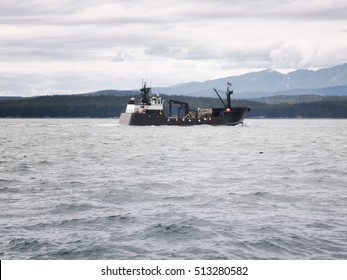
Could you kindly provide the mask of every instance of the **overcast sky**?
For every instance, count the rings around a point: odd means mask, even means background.
[[[193,81],[201,81],[267,69],[271,69],[285,72],[300,68],[319,69],[347,62],[347,1],[337,0],[189,0],[182,1],[166,0],[17,0],[0,0],[0,95],[18,95],[27,96],[34,95],[87,92],[104,89],[132,89],[141,87],[142,79],[146,79],[154,86],[168,86],[178,83]]]

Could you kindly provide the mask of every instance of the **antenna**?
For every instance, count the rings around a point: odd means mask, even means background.
[[[146,65],[146,81],[149,82],[149,87],[152,87],[152,75],[150,66]]]

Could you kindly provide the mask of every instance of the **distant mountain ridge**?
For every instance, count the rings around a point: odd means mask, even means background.
[[[155,87],[151,89],[154,94],[181,95],[197,97],[217,97],[213,89],[214,87],[221,93],[225,93],[227,82],[233,83],[232,89],[234,90],[234,99],[253,99],[266,97],[281,96],[315,95],[326,96],[347,96],[347,63],[329,68],[324,68],[316,71],[304,69],[298,70],[284,74],[277,71],[265,70],[236,76],[232,76],[200,82],[195,81],[177,84],[169,87]],[[77,95],[96,96],[108,95],[111,96],[131,96],[139,94],[139,89],[123,90],[108,89],[93,92],[81,93]],[[0,100],[24,98],[20,96],[0,96]]]
[[[153,88],[153,93],[175,94],[193,96],[198,96],[211,97],[215,95],[213,87],[221,91],[225,91],[227,82],[232,82],[235,94],[235,98],[254,98],[281,95],[307,95],[311,94],[324,95],[340,95],[347,96],[347,63],[329,68],[324,68],[316,71],[304,69],[298,70],[284,74],[276,71],[266,70],[244,74],[237,76],[233,76],[200,82],[192,82],[175,85],[168,87],[163,87]]]

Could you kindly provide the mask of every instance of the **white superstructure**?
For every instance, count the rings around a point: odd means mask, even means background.
[[[163,109],[164,99],[158,95],[150,98],[148,103],[145,103],[135,104],[135,98],[132,97],[129,101],[126,108],[126,113],[137,113],[135,112],[143,113],[147,111],[147,110],[154,111],[163,111]]]

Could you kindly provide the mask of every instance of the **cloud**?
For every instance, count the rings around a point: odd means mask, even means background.
[[[129,88],[136,87],[138,81],[145,77],[150,69],[152,78],[159,87],[192,80],[201,80],[226,76],[267,68],[286,71],[297,68],[309,68],[326,67],[347,61],[347,35],[345,27],[347,23],[347,4],[337,0],[282,1],[270,0],[196,0],[184,1],[162,0],[159,6],[157,1],[151,0],[108,1],[86,0],[32,0],[6,1],[0,0],[0,74],[2,78],[0,94],[40,94],[44,92],[84,91],[108,88]]]

